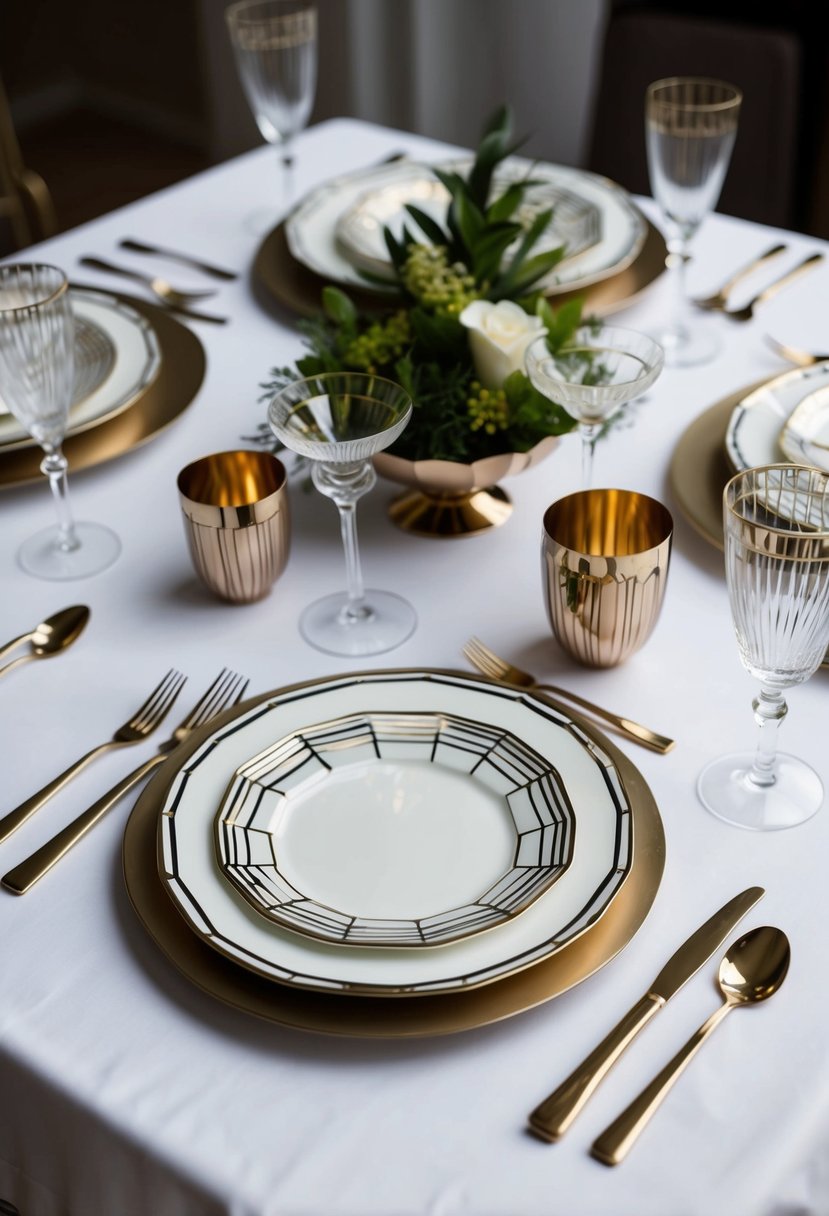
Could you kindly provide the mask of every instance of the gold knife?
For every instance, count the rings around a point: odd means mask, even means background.
[[[625,1049],[656,1012],[661,1009],[674,994],[714,953],[734,927],[764,894],[763,887],[751,887],[729,901],[682,944],[659,973],[643,996],[605,1038],[556,1090],[545,1099],[529,1116],[529,1128],[539,1137],[551,1143],[560,1138]]]

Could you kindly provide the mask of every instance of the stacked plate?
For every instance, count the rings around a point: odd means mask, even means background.
[[[205,362],[200,342],[188,329],[153,305],[91,289],[70,287],[75,324],[75,381],[64,448],[73,472],[117,455],[150,437],[171,421],[191,401],[203,377]],[[0,400],[0,488],[42,478],[39,467],[43,452]]]
[[[414,232],[415,226],[405,207],[412,203],[442,224],[449,196],[430,166],[403,159],[336,177],[308,193],[287,220],[266,238],[257,256],[254,273],[277,298],[304,313],[318,310],[320,288],[328,282],[361,294],[364,306],[386,303],[393,289],[383,284],[393,276],[384,236],[384,227],[399,235],[405,224]],[[663,241],[622,188],[607,179],[582,170],[535,162],[515,157],[504,162],[495,178],[494,190],[500,192],[516,180],[532,181],[516,217],[526,228],[542,210],[553,208],[552,218],[536,249],[564,247],[564,257],[540,286],[549,297],[586,292],[592,311],[610,312],[663,272],[666,252]],[[466,172],[472,161],[455,159],[440,166],[453,172]]]
[[[730,413],[725,442],[728,458],[735,471],[782,462],[811,465],[829,472],[829,363],[818,363],[785,373],[745,396]]]
[[[638,773],[605,741],[547,699],[448,671],[377,671],[327,679],[270,694],[205,731],[167,773],[161,795],[151,787],[136,808],[125,838],[125,869],[132,901],[153,935],[186,972],[220,997],[285,1021],[285,995],[296,991],[311,1000],[293,1020],[329,1031],[359,1015],[360,1033],[426,1033],[491,1021],[494,1006],[513,1012],[556,994],[601,966],[632,937],[651,905],[662,873],[663,843],[660,819]],[[166,919],[142,872],[142,822],[157,833],[158,884],[166,894]],[[480,989],[496,994],[481,1005],[459,1009],[451,1000]],[[390,1030],[389,997],[412,999]],[[520,976],[542,974],[541,987],[510,988]]]

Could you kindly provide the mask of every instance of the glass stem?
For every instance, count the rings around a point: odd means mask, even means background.
[[[756,785],[767,788],[777,781],[774,771],[777,747],[777,734],[779,726],[789,710],[781,691],[768,685],[762,685],[759,696],[753,700],[755,719],[760,729],[758,743],[752,767],[749,773],[749,780]]]
[[[361,610],[365,596],[358,542],[356,522],[356,502],[347,505],[338,503],[342,539],[345,555],[348,602],[344,610],[346,616],[354,618],[361,616]]]
[[[76,532],[69,498],[67,473],[68,463],[59,447],[46,450],[46,455],[40,465],[41,470],[48,478],[51,490],[56,504],[58,520],[58,530],[57,547],[64,552],[72,552],[81,546]]]
[[[319,491],[333,500],[339,511],[342,538],[345,555],[347,587],[347,600],[339,615],[344,622],[357,622],[372,617],[372,611],[366,603],[361,567],[356,522],[356,505],[360,497],[371,489],[376,481],[376,474],[370,461],[344,465],[314,463],[312,467],[312,480]]]
[[[690,235],[684,232],[671,236],[666,243],[668,251],[668,265],[673,284],[672,320],[670,330],[677,341],[681,341],[687,333],[687,299],[686,268],[689,257],[688,251]]]
[[[580,430],[582,441],[582,489],[590,489],[592,485],[594,454],[595,446],[601,427],[601,423],[581,423]]]
[[[282,141],[280,157],[283,182],[283,197],[284,215],[287,216],[292,206],[295,188],[295,178],[294,174],[295,160],[293,149],[293,142],[290,138]]]

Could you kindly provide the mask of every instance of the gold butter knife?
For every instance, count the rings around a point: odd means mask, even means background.
[[[722,943],[734,927],[764,894],[763,887],[751,887],[729,901],[682,944],[659,973],[643,996],[594,1050],[553,1093],[548,1096],[529,1116],[529,1128],[539,1137],[551,1143],[560,1138],[625,1049],[651,1018],[689,978],[693,976]]]

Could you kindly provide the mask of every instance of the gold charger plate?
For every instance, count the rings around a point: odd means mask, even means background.
[[[127,822],[122,849],[123,870],[129,898],[144,927],[168,959],[199,988],[223,1002],[280,1025],[323,1033],[369,1037],[420,1037],[458,1032],[507,1018],[560,995],[604,966],[628,944],[645,920],[655,898],[665,865],[665,837],[657,806],[645,780],[626,756],[590,725],[567,709],[569,716],[599,739],[619,770],[632,804],[634,831],[634,860],[626,882],[603,917],[569,946],[547,960],[509,977],[470,991],[389,1001],[381,998],[320,994],[266,980],[218,953],[192,932],[168,895],[158,874],[156,848],[158,815],[178,770],[211,733],[275,694],[269,692],[249,700],[194,732],[141,794]],[[553,699],[534,694],[555,707]]]
[[[206,366],[206,354],[201,342],[192,330],[159,307],[129,295],[107,292],[126,303],[150,322],[158,340],[161,358],[158,374],[126,409],[77,434],[67,436],[62,449],[69,462],[69,475],[112,459],[146,442],[172,423],[190,404],[201,386]],[[39,466],[44,455],[38,445],[9,451],[0,450],[0,489],[44,480]]]
[[[252,269],[253,278],[279,303],[306,317],[314,316],[321,311],[321,293],[328,280],[312,272],[295,259],[289,250],[283,224],[279,223],[265,238],[256,253]],[[579,296],[584,299],[586,311],[607,316],[627,305],[664,271],[667,252],[664,238],[657,228],[646,219],[647,233],[643,247],[637,257],[623,270],[587,287],[550,294],[549,298],[557,304]],[[397,297],[389,292],[382,294],[368,290],[362,291],[348,286],[347,293],[361,311],[379,310],[394,304]]]

